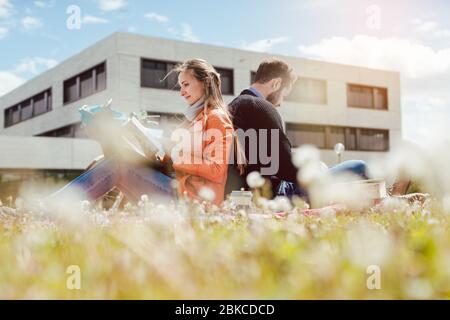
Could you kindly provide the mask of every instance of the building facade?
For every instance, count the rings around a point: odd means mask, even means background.
[[[198,57],[209,61],[221,73],[223,98],[228,102],[250,85],[253,76],[260,62],[270,57],[280,58],[290,64],[299,77],[291,93],[279,110],[286,124],[286,131],[293,145],[313,144],[321,149],[322,159],[331,166],[337,162],[337,157],[333,150],[334,145],[340,141],[347,147],[341,159],[368,159],[382,155],[394,148],[401,138],[400,77],[398,73],[285,56],[280,56],[215,46],[156,38],[126,33],[115,33],[4,95],[0,99],[0,170],[83,170],[93,158],[102,153],[96,141],[88,140],[80,127],[79,107],[83,105],[102,104],[112,98],[114,107],[125,112],[144,110],[161,115],[160,122],[170,129],[186,106],[178,91],[175,75],[165,76],[175,64],[190,58]]]

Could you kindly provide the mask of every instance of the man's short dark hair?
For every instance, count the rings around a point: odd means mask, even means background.
[[[291,85],[295,82],[296,78],[293,72],[292,68],[290,68],[288,64],[281,60],[273,58],[268,60],[263,61],[259,66],[255,76],[254,82],[263,84],[275,78],[282,78],[282,86]]]

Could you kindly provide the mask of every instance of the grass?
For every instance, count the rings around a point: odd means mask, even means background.
[[[395,202],[358,212],[343,212],[336,215],[327,213],[320,216],[304,216],[298,208],[292,209],[285,218],[278,218],[267,212],[253,213],[229,207],[204,209],[201,204],[154,205],[146,200],[137,206],[128,206],[123,210],[103,210],[84,203],[75,215],[63,212],[43,214],[38,210],[19,208],[13,213],[0,208],[0,298],[9,299],[290,299],[359,299],[450,298],[450,218],[435,201],[427,201],[424,205]],[[69,290],[67,284],[74,274],[67,273],[68,266],[79,266],[81,289]],[[373,274],[369,266],[374,266],[380,271],[380,289],[368,289],[367,282]]]

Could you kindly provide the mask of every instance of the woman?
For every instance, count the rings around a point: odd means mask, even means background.
[[[179,138],[180,142],[160,160],[165,164],[172,164],[177,182],[179,195],[186,195],[193,199],[202,199],[200,192],[208,195],[209,200],[218,205],[224,200],[224,190],[227,178],[228,164],[232,148],[234,136],[232,123],[222,96],[220,74],[205,60],[197,59],[187,60],[173,70],[179,73],[178,80],[180,87],[180,94],[184,99],[188,106],[185,112],[186,120],[181,127],[171,135],[175,138]],[[167,199],[172,199],[176,196],[173,190],[173,179],[157,170],[141,165],[125,161],[119,156],[113,156],[104,160],[92,169],[81,175],[62,189],[50,196],[50,198],[77,192],[81,199],[95,199],[101,197],[115,187],[122,191],[129,200],[137,200],[143,194],[156,197],[161,201]],[[237,156],[242,157],[241,152]]]

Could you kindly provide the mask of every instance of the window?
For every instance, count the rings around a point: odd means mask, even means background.
[[[20,122],[20,106],[18,106],[13,108],[12,119],[13,124],[15,124],[19,122]]]
[[[220,74],[221,78],[221,88],[222,94],[234,95],[234,88],[233,71],[232,69],[216,68],[215,68],[218,73]]]
[[[34,114],[37,115],[47,112],[46,97],[45,93],[41,93],[41,94],[35,96],[34,101]]]
[[[74,101],[78,99],[77,79],[78,78],[74,78],[64,82],[64,103],[66,103]]]
[[[20,120],[20,110],[19,106],[15,106],[5,110],[5,124],[4,126],[5,128],[15,124],[19,122]]]
[[[377,151],[385,151],[389,150],[388,139],[388,131],[384,130],[364,129],[360,129],[358,137],[358,150]]]
[[[305,144],[312,144],[320,148],[325,148],[326,144],[325,135],[325,127],[317,125],[297,124],[287,124],[287,135],[291,142],[295,146],[299,146]]]
[[[30,99],[27,100],[21,103],[21,119],[19,120],[24,121],[30,119],[33,115],[32,100]]]
[[[174,62],[166,62],[146,59],[142,59],[141,64],[141,86],[144,87],[152,88],[167,89],[178,90],[178,78],[176,73],[172,73],[168,75],[171,70],[175,67],[176,63]]]
[[[179,90],[178,80],[178,76],[177,72],[169,73],[178,63],[174,62],[163,61],[143,58],[141,61],[141,87],[162,89]],[[221,86],[222,94],[228,94],[233,95],[234,93],[233,69],[217,68],[215,69],[221,76],[222,85]]]
[[[345,143],[344,143],[346,150],[355,150],[357,149],[356,130],[355,128],[345,128]]]
[[[389,131],[380,129],[372,129],[345,127],[327,126],[287,123],[287,135],[293,146],[297,147],[304,144],[311,144],[321,149],[333,149],[336,143],[344,143],[346,150],[371,151],[389,151]]]
[[[80,96],[81,98],[86,97],[94,93],[95,92],[94,75],[92,71],[88,71],[80,75]]]
[[[51,94],[51,89],[47,90],[27,99],[16,105],[8,108],[4,110],[4,127],[6,128],[44,113],[49,111],[52,109]]]
[[[323,104],[327,104],[327,90],[326,81],[322,80],[299,77],[293,86],[290,94],[286,98],[287,101],[299,102],[304,103]]]
[[[96,89],[99,91],[106,89],[106,72],[105,63],[103,63],[96,68]]]
[[[69,79],[64,81],[63,88],[63,96],[64,104],[70,103],[86,97],[103,90],[106,89],[106,63],[104,62]]]
[[[341,143],[345,145],[346,145],[345,136],[345,128],[339,127],[327,127],[327,142],[326,146],[330,149],[334,147],[337,143]]]
[[[352,107],[367,108],[373,109],[388,110],[387,88],[381,88],[365,86],[352,84],[348,84],[347,89],[347,94],[348,106]]]

